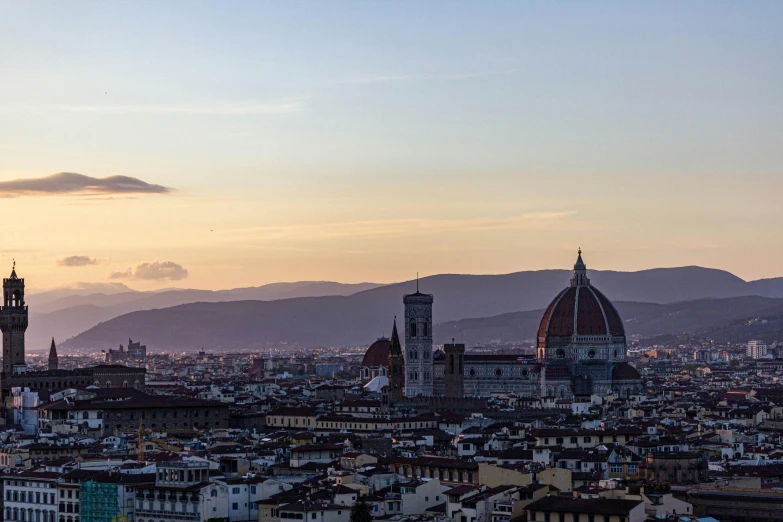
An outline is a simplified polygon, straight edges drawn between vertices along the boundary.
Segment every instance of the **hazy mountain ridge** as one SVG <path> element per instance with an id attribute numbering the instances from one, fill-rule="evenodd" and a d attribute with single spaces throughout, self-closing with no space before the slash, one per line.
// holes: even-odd
<path id="1" fill-rule="evenodd" d="M 273 283 L 268 285 L 217 291 L 201 290 L 172 290 L 152 292 L 131 291 L 111 294 L 102 293 L 61 297 L 36 306 L 36 295 L 30 296 L 28 303 L 30 307 L 30 322 L 27 345 L 31 351 L 47 349 L 52 336 L 59 342 L 74 336 L 102 322 L 134 311 L 165 308 L 195 302 L 216 302 L 246 300 L 274 300 L 286 298 L 349 294 L 380 286 L 375 283 L 346 284 L 331 282 L 305 281 L 293 283 Z"/>
<path id="2" fill-rule="evenodd" d="M 371 310 L 350 302 L 350 297 L 299 299 L 272 302 L 248 301 L 213 303 L 196 303 L 158 310 L 134 312 L 101 324 L 65 343 L 65 347 L 101 348 L 108 338 L 121 331 L 134 332 L 129 336 L 142 338 L 152 350 L 186 350 L 204 347 L 228 350 L 264 348 L 267 343 L 278 345 L 285 343 L 298 346 L 345 346 L 368 345 L 376 338 L 389 333 L 391 321 L 381 322 Z M 668 304 L 639 303 L 619 301 L 615 303 L 623 319 L 629 336 L 645 336 L 701 332 L 728 323 L 738 322 L 779 309 L 783 315 L 783 300 L 752 296 L 734 298 L 706 299 Z M 534 310 L 437 324 L 434 329 L 436 344 L 448 342 L 453 338 L 470 346 L 487 344 L 493 341 L 512 342 L 533 341 L 543 310 Z"/>
<path id="3" fill-rule="evenodd" d="M 153 349 L 193 349 L 202 347 L 231 349 L 260 347 L 268 343 L 292 343 L 305 346 L 327 345 L 334 346 L 365 344 L 382 335 L 388 335 L 392 317 L 402 315 L 402 295 L 415 291 L 415 281 L 372 288 L 347 296 L 313 297 L 265 301 L 244 301 L 211 306 L 207 303 L 195 303 L 162 310 L 132 313 L 109 320 L 85 332 L 66 343 L 67 347 L 104 349 L 133 337 L 141 339 Z M 753 290 L 747 282 L 725 271 L 695 267 L 684 267 L 633 272 L 589 271 L 592 282 L 614 301 L 621 302 L 631 311 L 628 327 L 630 333 L 660 329 L 656 333 L 665 333 L 674 328 L 684 331 L 712 324 L 694 312 L 691 319 L 678 326 L 677 321 L 665 321 L 656 315 L 654 303 L 669 303 L 710 298 L 715 299 L 745 296 Z M 446 323 L 447 328 L 435 333 L 450 339 L 448 322 L 469 318 L 490 318 L 511 312 L 522 313 L 521 324 L 537 323 L 540 313 L 524 314 L 519 310 L 542 310 L 558 291 L 567 285 L 571 272 L 561 269 L 499 275 L 438 275 L 421 279 L 419 284 L 421 291 L 435 294 L 434 317 L 436 323 Z M 735 307 L 738 315 L 762 307 L 739 301 L 724 306 Z M 636 317 L 634 306 L 647 311 L 641 320 Z M 672 314 L 681 313 L 674 307 L 666 309 Z M 739 318 L 728 311 L 724 317 Z M 633 326 L 636 318 L 642 326 Z"/>
<path id="4" fill-rule="evenodd" d="M 646 303 L 619 301 L 614 303 L 624 322 L 627 335 L 644 338 L 662 335 L 691 335 L 698 336 L 717 331 L 730 325 L 743 323 L 752 318 L 777 314 L 783 311 L 783 299 L 757 296 L 745 296 L 719 299 L 711 298 L 667 304 Z M 434 331 L 436 335 L 435 341 L 439 343 L 451 342 L 451 338 L 469 345 L 483 345 L 494 341 L 511 342 L 526 339 L 534 340 L 543 310 L 509 313 L 491 317 L 467 319 L 440 324 Z"/>

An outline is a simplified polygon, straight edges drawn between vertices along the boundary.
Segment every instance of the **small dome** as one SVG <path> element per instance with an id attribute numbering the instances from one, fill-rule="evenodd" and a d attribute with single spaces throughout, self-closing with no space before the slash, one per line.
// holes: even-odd
<path id="1" fill-rule="evenodd" d="M 364 356 L 361 365 L 363 367 L 378 367 L 387 365 L 392 342 L 386 338 L 380 338 L 369 347 Z"/>
<path id="2" fill-rule="evenodd" d="M 624 362 L 617 365 L 612 371 L 612 381 L 623 380 L 637 380 L 641 379 L 640 375 L 636 369 L 628 363 Z"/>

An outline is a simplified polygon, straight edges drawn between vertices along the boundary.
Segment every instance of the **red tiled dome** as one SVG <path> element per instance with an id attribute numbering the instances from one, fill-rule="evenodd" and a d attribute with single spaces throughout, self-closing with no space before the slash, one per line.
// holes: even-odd
<path id="1" fill-rule="evenodd" d="M 388 364 L 388 360 L 391 347 L 391 340 L 382 337 L 372 344 L 365 353 L 361 365 L 363 367 L 376 367 L 385 366 Z"/>
<path id="2" fill-rule="evenodd" d="M 624 362 L 617 365 L 612 371 L 612 380 L 639 380 L 641 377 L 637 370 L 632 366 L 628 363 Z"/>
<path id="3" fill-rule="evenodd" d="M 538 337 L 572 337 L 575 333 L 579 336 L 605 335 L 609 333 L 614 337 L 625 337 L 623 324 L 615 308 L 611 303 L 602 293 L 592 286 L 584 285 L 570 287 L 560 292 L 546 309 L 539 326 Z"/>

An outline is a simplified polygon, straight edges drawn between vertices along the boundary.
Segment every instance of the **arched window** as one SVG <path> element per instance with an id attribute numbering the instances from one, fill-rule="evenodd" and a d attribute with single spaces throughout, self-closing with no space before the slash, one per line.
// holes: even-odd
<path id="1" fill-rule="evenodd" d="M 84 411 L 82 415 L 82 418 L 85 419 L 89 419 L 89 413 L 86 411 Z"/>
<path id="2" fill-rule="evenodd" d="M 129 385 L 128 381 L 124 379 L 122 387 L 127 388 Z"/>
<path id="3" fill-rule="evenodd" d="M 112 384 L 111 380 L 107 380 L 106 383 L 106 388 L 110 388 L 112 385 Z"/>
<path id="4" fill-rule="evenodd" d="M 410 329 L 409 327 L 411 337 L 415 337 L 417 336 L 417 332 L 416 323 L 414 319 L 411 319 L 410 324 Z"/>
<path id="5" fill-rule="evenodd" d="M 140 381 L 138 380 L 137 379 L 134 383 L 134 389 L 140 389 Z"/>

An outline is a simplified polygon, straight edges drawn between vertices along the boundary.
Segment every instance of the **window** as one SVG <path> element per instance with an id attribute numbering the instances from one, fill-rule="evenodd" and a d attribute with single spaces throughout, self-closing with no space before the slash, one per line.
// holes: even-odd
<path id="1" fill-rule="evenodd" d="M 257 494 L 257 487 L 255 486 L 251 486 L 250 490 L 251 492 L 251 494 Z"/>
<path id="2" fill-rule="evenodd" d="M 587 436 L 583 438 L 583 442 L 586 443 L 590 443 L 591 441 L 591 437 Z"/>
<path id="3" fill-rule="evenodd" d="M 571 437 L 570 440 L 571 444 L 577 444 L 578 442 L 578 441 L 577 437 Z"/>
<path id="4" fill-rule="evenodd" d="M 236 495 L 240 493 L 240 488 L 238 487 L 233 487 L 232 490 L 232 494 Z"/>
<path id="5" fill-rule="evenodd" d="M 620 464 L 612 464 L 610 467 L 610 472 L 613 473 L 622 473 L 623 471 L 623 466 Z"/>
<path id="6" fill-rule="evenodd" d="M 311 519 L 314 520 L 317 518 L 317 514 L 315 512 L 311 514 Z"/>
<path id="7" fill-rule="evenodd" d="M 234 502 L 233 504 L 232 502 L 232 510 L 238 510 L 238 503 Z"/>

